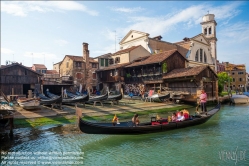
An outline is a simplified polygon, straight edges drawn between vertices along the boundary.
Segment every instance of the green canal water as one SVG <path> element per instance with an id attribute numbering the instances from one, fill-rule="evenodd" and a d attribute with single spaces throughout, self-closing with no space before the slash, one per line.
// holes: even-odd
<path id="1" fill-rule="evenodd" d="M 79 165 L 100 166 L 104 165 L 108 166 L 149 165 L 174 165 L 199 165 L 203 166 L 230 165 L 249 165 L 249 105 L 238 105 L 234 106 L 224 105 L 219 112 L 204 124 L 196 126 L 164 132 L 158 133 L 139 135 L 97 135 L 85 134 L 72 129 L 76 125 L 62 126 L 48 126 L 37 129 L 24 128 L 15 130 L 14 140 L 10 140 L 2 136 L 1 141 L 1 160 L 0 165 Z"/>

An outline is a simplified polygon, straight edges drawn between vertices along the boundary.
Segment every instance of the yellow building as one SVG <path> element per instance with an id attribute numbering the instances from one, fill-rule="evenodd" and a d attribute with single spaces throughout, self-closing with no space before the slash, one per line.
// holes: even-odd
<path id="1" fill-rule="evenodd" d="M 240 90 L 244 91 L 246 86 L 246 78 L 247 80 L 246 73 L 246 66 L 243 64 L 237 64 L 239 65 L 228 63 L 230 62 L 226 62 L 224 63 L 225 65 L 225 70 L 229 75 L 230 76 L 232 77 L 232 82 L 230 84 L 231 89 L 234 90 Z"/>

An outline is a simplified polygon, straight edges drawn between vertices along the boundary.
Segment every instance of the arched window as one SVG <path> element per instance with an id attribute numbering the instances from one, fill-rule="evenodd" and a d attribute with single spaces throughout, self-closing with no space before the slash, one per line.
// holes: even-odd
<path id="1" fill-rule="evenodd" d="M 200 62 L 204 61 L 203 60 L 203 49 L 200 49 Z"/>
<path id="2" fill-rule="evenodd" d="M 204 63 L 207 63 L 207 59 L 205 51 L 204 54 Z"/>
<path id="3" fill-rule="evenodd" d="M 207 35 L 207 28 L 204 29 L 204 34 Z"/>
<path id="4" fill-rule="evenodd" d="M 204 50 L 203 49 L 199 49 L 196 51 L 195 60 L 195 61 L 204 62 L 202 63 L 207 63 L 207 56 Z"/>
<path id="5" fill-rule="evenodd" d="M 199 54 L 199 50 L 197 50 L 195 58 L 195 61 L 199 61 L 198 58 Z"/>
<path id="6" fill-rule="evenodd" d="M 212 34 L 212 30 L 210 26 L 209 30 L 209 34 Z"/>

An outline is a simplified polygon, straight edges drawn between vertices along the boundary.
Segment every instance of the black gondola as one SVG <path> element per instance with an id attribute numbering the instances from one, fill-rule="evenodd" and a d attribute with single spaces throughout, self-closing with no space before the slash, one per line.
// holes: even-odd
<path id="1" fill-rule="evenodd" d="M 117 101 L 122 99 L 122 94 L 117 94 L 119 95 L 109 95 L 107 99 L 107 100 L 112 101 Z"/>
<path id="2" fill-rule="evenodd" d="M 63 98 L 62 100 L 62 104 L 69 104 L 78 103 L 82 103 L 88 101 L 89 97 L 88 93 L 87 95 L 86 95 L 81 96 L 75 95 L 70 98 L 71 97 L 67 98 Z M 59 96 L 54 94 L 53 94 L 49 92 L 47 92 L 47 95 L 51 98 L 56 98 Z"/>
<path id="3" fill-rule="evenodd" d="M 40 104 L 43 105 L 48 105 L 57 104 L 61 104 L 62 102 L 62 96 L 55 96 L 52 98 L 50 98 L 46 96 L 43 94 L 38 94 L 37 92 L 36 96 L 40 98 Z"/>
<path id="4" fill-rule="evenodd" d="M 88 102 L 92 102 L 99 101 L 107 100 L 108 98 L 108 93 L 106 93 L 106 94 L 92 97 L 89 98 Z"/>
<path id="5" fill-rule="evenodd" d="M 204 123 L 208 120 L 216 113 L 220 110 L 220 105 L 219 103 L 216 107 L 207 112 L 202 114 L 199 116 L 192 116 L 192 118 L 184 121 L 174 122 L 167 122 L 163 121 L 157 122 L 155 117 L 151 117 L 151 122 L 143 123 L 139 125 L 134 127 L 131 122 L 120 122 L 120 124 L 115 124 L 117 125 L 113 126 L 113 123 L 94 123 L 83 120 L 79 117 L 79 127 L 82 132 L 90 134 L 141 134 L 157 132 L 165 131 L 174 129 L 187 127 L 196 125 Z"/>
<path id="6" fill-rule="evenodd" d="M 81 103 L 85 102 L 89 100 L 89 95 L 87 94 L 88 95 L 79 96 L 75 95 L 77 96 L 70 98 L 63 98 L 62 103 L 64 104 L 77 103 Z"/>

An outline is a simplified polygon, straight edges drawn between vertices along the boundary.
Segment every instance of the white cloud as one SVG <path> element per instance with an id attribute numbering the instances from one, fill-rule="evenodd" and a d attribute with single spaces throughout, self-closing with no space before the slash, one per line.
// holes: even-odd
<path id="1" fill-rule="evenodd" d="M 249 28 L 249 22 L 239 22 L 235 24 L 228 24 L 227 26 L 223 27 L 221 32 L 218 34 L 221 34 L 220 37 L 221 42 L 224 43 L 242 43 L 249 42 L 249 31 L 248 26 Z"/>
<path id="2" fill-rule="evenodd" d="M 125 34 L 129 32 L 131 30 L 136 30 L 148 33 L 152 36 L 165 34 L 171 31 L 178 25 L 182 27 L 180 30 L 184 30 L 199 24 L 202 22 L 202 15 L 203 17 L 207 13 L 207 9 L 211 8 L 212 10 L 209 11 L 209 13 L 215 14 L 215 18 L 220 20 L 220 22 L 226 22 L 230 19 L 235 16 L 240 12 L 237 8 L 242 3 L 238 2 L 233 2 L 235 3 L 230 3 L 226 5 L 215 7 L 208 4 L 207 3 L 199 5 L 191 6 L 183 10 L 176 11 L 172 13 L 166 14 L 168 15 L 159 16 L 147 17 L 143 16 L 137 17 L 130 17 L 127 19 L 131 24 L 131 25 L 127 27 L 122 29 L 123 33 Z"/>
<path id="3" fill-rule="evenodd" d="M 1 54 L 13 54 L 14 52 L 15 51 L 5 48 L 1 48 Z"/>
<path id="4" fill-rule="evenodd" d="M 64 46 L 69 43 L 65 40 L 60 39 L 58 40 L 53 41 L 60 46 Z"/>
<path id="5" fill-rule="evenodd" d="M 146 9 L 140 7 L 130 8 L 121 7 L 119 8 L 112 7 L 111 10 L 119 12 L 127 13 L 131 13 L 140 12 Z"/>
<path id="6" fill-rule="evenodd" d="M 33 11 L 42 12 L 69 11 L 80 11 L 90 14 L 88 15 L 97 16 L 98 14 L 98 12 L 93 10 L 88 9 L 87 7 L 78 2 L 72 1 L 37 1 L 15 2 L 2 2 L 1 0 L 1 12 L 5 12 L 9 14 L 11 14 L 15 16 L 20 16 L 24 17 L 27 16 L 29 12 L 35 12 Z"/>
<path id="7" fill-rule="evenodd" d="M 27 13 L 23 7 L 23 6 L 18 3 L 13 3 L 5 2 L 1 1 L 1 12 L 5 12 L 9 14 L 11 14 L 15 16 L 19 16 L 23 17 L 27 15 Z"/>

